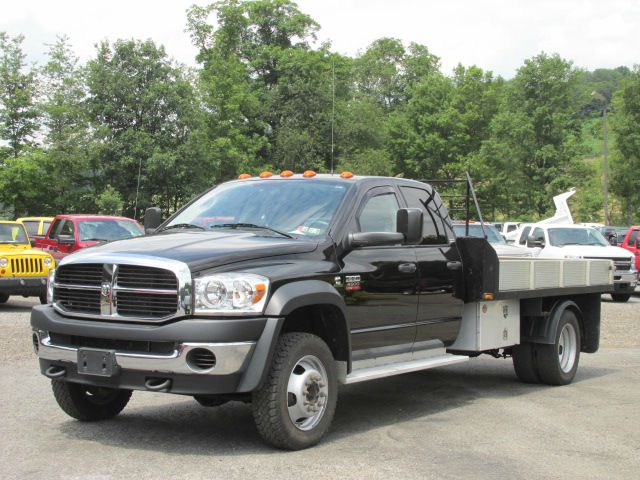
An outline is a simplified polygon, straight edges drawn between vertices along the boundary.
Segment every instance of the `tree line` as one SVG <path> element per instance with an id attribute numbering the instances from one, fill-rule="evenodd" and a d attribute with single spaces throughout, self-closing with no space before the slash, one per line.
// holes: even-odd
<path id="1" fill-rule="evenodd" d="M 486 218 L 537 219 L 550 214 L 552 196 L 571 187 L 578 187 L 576 216 L 585 222 L 603 219 L 601 178 L 598 163 L 584 159 L 590 154 L 585 137 L 601 138 L 603 104 L 590 93 L 598 90 L 611 104 L 608 119 L 613 135 L 610 190 L 614 200 L 614 220 L 635 222 L 640 190 L 636 174 L 640 151 L 640 68 L 601 69 L 591 72 L 581 70 L 559 55 L 542 53 L 526 60 L 509 81 L 477 66 L 458 65 L 452 72 L 443 72 L 439 58 L 424 45 L 387 38 L 378 39 L 353 58 L 334 52 L 329 43 L 316 44 L 319 25 L 289 0 L 224 0 L 205 6 L 192 6 L 187 12 L 187 29 L 198 52 L 194 70 L 177 63 L 153 40 L 100 41 L 92 58 L 81 65 L 66 35 L 47 47 L 47 62 L 38 66 L 28 65 L 22 47 L 23 37 L 0 32 L 0 208 L 6 216 L 84 212 L 120 213 L 139 218 L 147 206 L 159 205 L 166 216 L 204 189 L 245 172 L 315 169 L 320 172 L 351 170 L 359 174 L 398 175 L 416 179 L 457 178 L 471 172 Z"/>

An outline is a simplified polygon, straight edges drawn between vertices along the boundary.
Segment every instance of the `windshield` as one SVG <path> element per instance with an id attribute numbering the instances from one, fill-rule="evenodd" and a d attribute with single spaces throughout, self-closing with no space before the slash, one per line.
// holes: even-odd
<path id="1" fill-rule="evenodd" d="M 193 225 L 206 229 L 229 226 L 236 224 L 252 225 L 260 227 L 265 227 L 289 234 L 308 236 L 316 236 L 324 234 L 331 223 L 338 206 L 349 186 L 343 182 L 300 180 L 291 179 L 282 181 L 254 181 L 223 184 L 196 201 L 173 219 L 167 226 Z M 273 235 L 268 230 L 264 230 L 264 234 Z"/>
<path id="2" fill-rule="evenodd" d="M 0 243 L 7 244 L 28 244 L 29 242 L 25 231 L 23 225 L 9 224 L 0 224 Z"/>
<path id="3" fill-rule="evenodd" d="M 506 244 L 506 242 L 493 226 L 484 225 L 484 235 L 480 224 L 469 224 L 469 236 L 474 237 L 483 237 L 486 235 L 488 242 L 492 244 Z M 454 224 L 453 226 L 456 236 L 465 236 L 466 228 L 466 224 Z"/>
<path id="4" fill-rule="evenodd" d="M 609 246 L 609 243 L 604 238 L 600 232 L 592 228 L 551 228 L 548 230 L 550 245 L 560 247 L 567 245 L 580 245 L 603 246 Z"/>
<path id="5" fill-rule="evenodd" d="M 143 236 L 143 229 L 135 221 L 109 219 L 100 220 L 86 220 L 78 222 L 79 236 L 80 241 L 87 241 L 92 240 L 101 241 L 111 241 L 134 237 Z"/>

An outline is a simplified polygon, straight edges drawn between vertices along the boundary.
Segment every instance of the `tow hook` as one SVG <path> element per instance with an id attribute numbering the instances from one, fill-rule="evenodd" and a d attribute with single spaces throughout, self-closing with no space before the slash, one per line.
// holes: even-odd
<path id="1" fill-rule="evenodd" d="M 64 367 L 52 365 L 47 368 L 45 372 L 45 375 L 49 378 L 53 379 L 57 379 L 62 377 L 66 375 L 66 368 Z"/>
<path id="2" fill-rule="evenodd" d="M 157 392 L 167 392 L 170 388 L 172 383 L 172 379 L 156 378 L 147 378 L 144 385 L 147 390 Z"/>

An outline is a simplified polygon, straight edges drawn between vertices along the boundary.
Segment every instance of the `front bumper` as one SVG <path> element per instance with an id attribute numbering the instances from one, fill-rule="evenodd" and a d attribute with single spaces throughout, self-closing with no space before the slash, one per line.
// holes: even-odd
<path id="1" fill-rule="evenodd" d="M 280 319 L 269 318 L 233 319 L 214 319 L 190 318 L 163 325 L 156 325 L 106 322 L 63 317 L 48 305 L 33 308 L 31 319 L 34 349 L 39 359 L 41 372 L 51 378 L 97 386 L 158 391 L 192 395 L 201 394 L 228 394 L 251 391 L 262 378 L 265 362 L 260 360 L 261 353 L 270 345 L 274 329 Z M 108 352 L 113 364 L 106 375 L 83 373 L 78 356 L 87 349 L 96 352 Z M 201 369 L 191 354 L 206 352 L 215 359 L 215 366 Z"/>
<path id="2" fill-rule="evenodd" d="M 614 274 L 614 293 L 631 293 L 635 291 L 635 288 L 638 282 L 638 272 L 633 271 L 625 272 L 619 272 L 615 271 Z"/>
<path id="3" fill-rule="evenodd" d="M 12 277 L 8 278 L 0 278 L 0 293 L 11 295 L 38 296 L 46 292 L 47 277 Z"/>

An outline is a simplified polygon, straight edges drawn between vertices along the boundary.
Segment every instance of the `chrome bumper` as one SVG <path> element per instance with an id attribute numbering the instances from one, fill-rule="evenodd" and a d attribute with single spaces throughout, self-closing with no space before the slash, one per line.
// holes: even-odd
<path id="1" fill-rule="evenodd" d="M 638 272 L 634 271 L 624 272 L 619 272 L 615 271 L 613 275 L 614 275 L 614 283 L 627 283 L 631 286 L 636 286 L 638 282 Z"/>
<path id="2" fill-rule="evenodd" d="M 121 369 L 161 373 L 189 374 L 200 375 L 228 375 L 241 371 L 255 346 L 255 342 L 239 342 L 235 343 L 180 343 L 173 352 L 166 354 L 155 354 L 115 351 L 114 355 L 116 363 Z M 53 344 L 47 333 L 42 331 L 36 331 L 34 335 L 34 347 L 39 358 L 45 360 L 67 362 L 78 364 L 78 348 Z M 187 360 L 188 353 L 195 349 L 206 349 L 215 355 L 216 362 L 214 367 L 204 370 L 192 367 Z"/>

